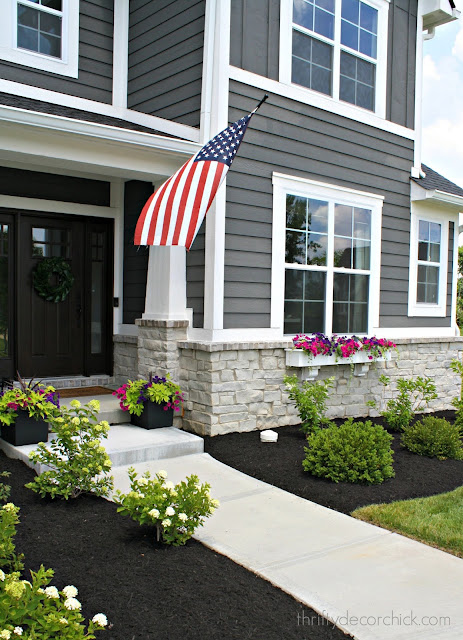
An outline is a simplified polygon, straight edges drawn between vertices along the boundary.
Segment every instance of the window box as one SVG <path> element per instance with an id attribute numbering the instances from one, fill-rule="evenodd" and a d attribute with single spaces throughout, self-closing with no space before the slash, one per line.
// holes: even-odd
<path id="1" fill-rule="evenodd" d="M 353 375 L 360 377 L 366 375 L 371 365 L 377 362 L 389 361 L 391 358 L 391 352 L 387 352 L 384 356 L 370 360 L 366 352 L 359 351 L 349 358 L 343 359 L 337 359 L 335 355 L 318 355 L 314 357 L 310 357 L 307 353 L 300 349 L 286 349 L 286 366 L 307 369 L 307 374 L 302 376 L 305 378 L 316 378 L 321 367 L 336 365 L 354 365 Z"/>

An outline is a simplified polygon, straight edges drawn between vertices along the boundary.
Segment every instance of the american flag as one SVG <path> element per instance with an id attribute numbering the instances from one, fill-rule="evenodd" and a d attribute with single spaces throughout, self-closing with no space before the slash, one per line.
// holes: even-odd
<path id="1" fill-rule="evenodd" d="M 208 210 L 237 152 L 251 118 L 262 102 L 255 109 L 219 133 L 150 196 L 143 209 L 136 227 L 134 241 L 134 245 L 175 245 L 184 246 L 189 250 Z"/>

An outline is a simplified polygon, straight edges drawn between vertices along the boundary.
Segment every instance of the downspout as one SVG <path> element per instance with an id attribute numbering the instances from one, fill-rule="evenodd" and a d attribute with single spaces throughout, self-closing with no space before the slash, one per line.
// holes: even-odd
<path id="1" fill-rule="evenodd" d="M 416 75 L 415 86 L 414 125 L 415 133 L 414 156 L 414 163 L 410 173 L 413 178 L 419 178 L 421 173 L 422 134 L 422 107 L 423 85 L 423 40 L 432 37 L 430 34 L 434 35 L 434 28 L 429 29 L 427 34 L 423 34 L 423 20 L 422 3 L 418 1 L 417 27 L 416 48 L 416 56 L 415 71 Z"/>

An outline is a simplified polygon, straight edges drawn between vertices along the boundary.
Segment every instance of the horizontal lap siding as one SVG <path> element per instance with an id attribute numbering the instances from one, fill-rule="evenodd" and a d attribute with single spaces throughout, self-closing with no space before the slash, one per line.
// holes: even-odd
<path id="1" fill-rule="evenodd" d="M 302 177 L 383 196 L 380 321 L 380 326 L 390 327 L 449 326 L 449 318 L 408 318 L 409 237 L 410 231 L 410 169 L 413 164 L 413 142 L 400 137 L 276 95 L 271 96 L 252 120 L 238 154 L 227 176 L 227 193 L 224 328 L 270 327 L 270 297 L 272 236 L 273 172 Z M 232 80 L 230 87 L 230 122 L 251 110 L 262 92 Z"/>
<path id="2" fill-rule="evenodd" d="M 0 78 L 91 100 L 110 104 L 112 100 L 113 23 L 113 0 L 81 0 L 80 5 L 79 32 L 79 64 L 78 79 L 71 78 L 30 68 L 12 63 L 0 61 Z"/>
<path id="3" fill-rule="evenodd" d="M 186 255 L 187 301 L 187 307 L 193 309 L 193 327 L 198 328 L 203 328 L 204 318 L 204 283 L 205 261 L 205 222 L 204 220 L 190 250 Z"/>
<path id="4" fill-rule="evenodd" d="M 144 0 L 131 0 L 130 5 L 128 97 L 128 106 L 135 110 L 199 128 L 200 120 L 204 31 L 205 0 L 159 0 L 148 2 Z"/>

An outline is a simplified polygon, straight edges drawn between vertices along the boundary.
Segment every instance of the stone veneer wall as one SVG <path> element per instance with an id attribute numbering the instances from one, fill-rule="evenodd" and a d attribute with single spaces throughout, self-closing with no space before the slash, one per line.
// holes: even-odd
<path id="1" fill-rule="evenodd" d="M 138 355 L 137 336 L 125 335 L 113 335 L 114 351 L 114 376 L 116 384 L 121 385 L 129 379 L 136 379 L 138 376 Z"/>
<path id="2" fill-rule="evenodd" d="M 186 394 L 185 412 L 182 424 L 184 429 L 205 435 L 217 435 L 235 431 L 246 431 L 271 428 L 298 423 L 299 419 L 294 406 L 288 399 L 284 389 L 283 378 L 286 372 L 291 373 L 298 369 L 285 367 L 285 349 L 291 346 L 290 342 L 244 343 L 203 343 L 179 341 L 179 381 Z M 449 367 L 451 359 L 462 357 L 463 338 L 435 338 L 429 339 L 397 339 L 398 354 L 394 352 L 391 361 L 375 364 L 364 377 L 353 377 L 349 364 L 321 367 L 319 379 L 335 375 L 335 382 L 328 401 L 328 417 L 362 417 L 377 415 L 376 411 L 366 406 L 367 400 L 392 397 L 392 391 L 384 389 L 378 379 L 382 372 L 389 376 L 392 384 L 397 377 L 428 376 L 434 380 L 440 397 L 429 405 L 431 411 L 452 409 L 451 400 L 460 394 L 460 379 Z"/>

